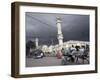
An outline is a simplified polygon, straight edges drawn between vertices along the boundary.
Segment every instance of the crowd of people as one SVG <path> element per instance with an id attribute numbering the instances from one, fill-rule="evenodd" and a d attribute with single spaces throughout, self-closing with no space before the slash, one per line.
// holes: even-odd
<path id="1" fill-rule="evenodd" d="M 62 64 L 64 65 L 68 63 L 73 63 L 77 64 L 82 63 L 83 64 L 88 63 L 89 65 L 89 45 L 83 46 L 79 47 L 81 46 L 73 46 L 72 44 L 72 47 L 70 47 L 66 49 L 67 48 L 62 48 L 61 53 L 62 51 Z"/>

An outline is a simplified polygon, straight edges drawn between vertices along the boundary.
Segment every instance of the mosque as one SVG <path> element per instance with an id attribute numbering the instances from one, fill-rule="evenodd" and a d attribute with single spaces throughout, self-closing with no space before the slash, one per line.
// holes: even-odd
<path id="1" fill-rule="evenodd" d="M 50 46 L 45 45 L 45 44 L 41 46 L 43 48 L 41 48 L 43 52 L 51 52 L 56 50 L 57 49 L 61 50 L 63 48 L 67 48 L 73 46 L 71 45 L 75 46 L 77 45 L 78 46 L 83 46 L 81 45 L 85 46 L 90 44 L 89 43 L 88 41 L 81 41 L 71 40 L 64 42 L 63 41 L 64 38 L 63 35 L 61 27 L 61 22 L 62 22 L 60 17 L 57 17 L 56 20 L 57 30 L 57 34 L 58 44 L 54 45 L 50 45 Z M 39 41 L 39 40 L 37 37 L 35 40 L 35 44 L 37 49 L 40 47 L 38 43 Z"/>

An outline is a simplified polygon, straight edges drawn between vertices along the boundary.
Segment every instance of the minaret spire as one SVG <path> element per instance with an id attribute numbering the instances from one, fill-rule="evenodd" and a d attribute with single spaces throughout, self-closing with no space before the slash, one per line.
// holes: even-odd
<path id="1" fill-rule="evenodd" d="M 38 47 L 38 38 L 35 38 L 35 43 L 37 49 Z"/>
<path id="2" fill-rule="evenodd" d="M 62 18 L 58 17 L 56 18 L 57 22 L 56 25 L 57 23 L 57 29 L 58 33 L 56 34 L 58 34 L 57 38 L 58 38 L 59 45 L 62 45 L 63 43 L 63 36 L 61 28 L 61 19 Z"/>

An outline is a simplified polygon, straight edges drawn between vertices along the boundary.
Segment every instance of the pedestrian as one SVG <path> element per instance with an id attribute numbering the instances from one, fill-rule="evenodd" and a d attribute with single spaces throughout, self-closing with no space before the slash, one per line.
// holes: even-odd
<path id="1" fill-rule="evenodd" d="M 58 48 L 57 53 L 56 55 L 58 59 L 61 59 L 62 58 L 62 54 L 60 48 L 59 50 Z"/>

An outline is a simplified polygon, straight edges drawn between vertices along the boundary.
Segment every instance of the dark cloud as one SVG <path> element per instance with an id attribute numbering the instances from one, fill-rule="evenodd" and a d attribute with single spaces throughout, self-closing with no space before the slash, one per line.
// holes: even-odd
<path id="1" fill-rule="evenodd" d="M 48 44 L 48 45 L 52 43 L 53 42 L 55 44 L 59 43 L 58 42 L 57 37 L 57 33 L 56 18 L 57 16 L 61 17 L 62 23 L 61 21 L 63 35 L 64 37 L 64 41 L 73 40 L 89 41 L 89 15 L 84 15 L 68 14 L 54 14 L 38 13 L 26 12 L 25 16 L 26 20 L 25 18 L 26 36 L 26 41 L 33 39 L 34 41 L 34 38 L 38 37 L 39 38 L 39 42 L 40 46 L 42 44 Z"/>

